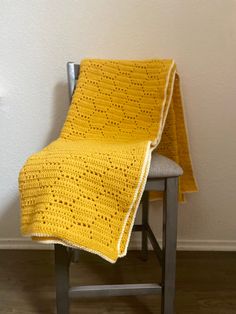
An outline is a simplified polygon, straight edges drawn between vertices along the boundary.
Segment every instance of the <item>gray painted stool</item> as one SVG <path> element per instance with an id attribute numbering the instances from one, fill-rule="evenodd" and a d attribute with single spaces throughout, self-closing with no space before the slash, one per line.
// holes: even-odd
<path id="1" fill-rule="evenodd" d="M 161 314 L 174 314 L 175 282 L 176 256 L 177 218 L 178 196 L 178 178 L 183 172 L 180 166 L 173 161 L 165 157 L 155 153 L 153 154 L 148 178 L 142 198 L 141 202 L 142 206 L 142 224 L 133 226 L 133 231 L 137 231 L 142 232 L 142 253 L 143 259 L 147 259 L 148 251 L 148 238 L 151 243 L 162 269 L 162 280 L 161 284 L 155 284 L 151 283 L 143 284 L 96 285 L 94 286 L 83 286 L 69 287 L 69 269 L 71 261 L 78 262 L 78 250 L 68 248 L 58 244 L 55 245 L 56 294 L 57 314 L 69 314 L 69 298 L 80 296 L 119 296 L 157 294 L 161 294 L 162 302 Z M 149 200 L 149 191 L 164 191 L 163 212 L 163 248 L 161 249 L 148 222 Z M 79 65 L 69 62 L 67 66 L 69 93 L 71 99 L 79 74 Z"/>

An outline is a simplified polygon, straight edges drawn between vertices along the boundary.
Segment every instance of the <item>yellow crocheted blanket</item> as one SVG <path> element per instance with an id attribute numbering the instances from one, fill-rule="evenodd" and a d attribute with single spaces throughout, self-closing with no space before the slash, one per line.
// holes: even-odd
<path id="1" fill-rule="evenodd" d="M 127 61 L 109 60 L 91 60 L 82 60 L 80 71 L 80 75 L 67 118 L 59 138 L 41 151 L 30 157 L 20 172 L 19 181 L 22 213 L 21 218 L 21 230 L 23 235 L 31 236 L 33 240 L 49 243 L 59 243 L 93 252 L 112 262 L 125 255 L 136 213 L 147 178 L 152 152 L 157 146 L 160 153 L 174 160 L 182 166 L 184 173 L 180 180 L 180 195 L 185 192 L 196 191 L 196 184 L 193 176 L 189 153 L 181 99 L 179 80 L 174 62 L 170 60 Z"/>

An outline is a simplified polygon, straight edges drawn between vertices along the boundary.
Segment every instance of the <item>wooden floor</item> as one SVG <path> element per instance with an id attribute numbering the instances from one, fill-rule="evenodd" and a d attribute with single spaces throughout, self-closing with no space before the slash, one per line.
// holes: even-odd
<path id="1" fill-rule="evenodd" d="M 179 252 L 177 258 L 177 281 L 176 314 L 236 314 L 236 253 Z M 34 314 L 38 313 L 49 314 L 55 313 L 55 300 L 53 252 L 48 251 L 0 251 L 0 314 Z M 151 252 L 148 262 L 140 261 L 139 252 L 129 252 L 128 257 L 122 259 L 112 266 L 98 257 L 86 253 L 82 253 L 80 264 L 73 264 L 71 268 L 71 280 L 73 284 L 115 283 L 154 282 L 160 280 L 160 270 L 153 254 Z M 93 299 L 77 299 L 71 303 L 71 314 L 104 314 L 108 313 L 119 314 L 160 314 L 160 296 L 140 296 L 138 297 L 120 297 Z"/>

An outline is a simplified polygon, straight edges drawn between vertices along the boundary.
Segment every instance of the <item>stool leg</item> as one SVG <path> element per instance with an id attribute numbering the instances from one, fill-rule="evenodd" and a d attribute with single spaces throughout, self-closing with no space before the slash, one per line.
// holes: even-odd
<path id="1" fill-rule="evenodd" d="M 56 302 L 57 314 L 69 314 L 69 269 L 70 259 L 68 251 L 68 249 L 64 246 L 57 244 L 55 244 L 55 264 L 56 286 Z"/>
<path id="2" fill-rule="evenodd" d="M 72 249 L 72 262 L 74 263 L 78 263 L 80 258 L 80 250 L 78 249 Z"/>
<path id="3" fill-rule="evenodd" d="M 174 302 L 175 296 L 175 283 L 176 261 L 176 252 L 177 230 L 177 218 L 178 196 L 178 178 L 166 178 L 166 186 L 164 199 L 163 210 L 163 253 L 162 276 L 162 285 L 163 289 L 162 296 L 162 314 L 174 314 L 175 312 Z"/>
<path id="4" fill-rule="evenodd" d="M 148 191 L 144 191 L 142 199 L 142 258 L 145 262 L 148 258 L 148 236 L 146 226 L 148 223 L 149 202 L 149 193 Z"/>

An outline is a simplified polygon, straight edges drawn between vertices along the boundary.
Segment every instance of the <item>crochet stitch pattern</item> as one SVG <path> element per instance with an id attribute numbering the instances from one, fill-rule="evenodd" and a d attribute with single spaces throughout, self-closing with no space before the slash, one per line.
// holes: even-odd
<path id="1" fill-rule="evenodd" d="M 146 183 L 152 154 L 157 147 L 160 153 L 176 161 L 184 169 L 184 174 L 180 180 L 180 200 L 184 192 L 196 191 L 196 184 L 193 175 L 189 152 L 180 91 L 179 77 L 176 72 L 176 66 L 173 60 L 156 60 L 134 61 L 85 59 L 81 62 L 79 79 L 72 100 L 68 115 L 59 138 L 37 153 L 31 156 L 21 170 L 19 177 L 20 200 L 22 209 L 21 220 L 21 230 L 23 235 L 32 237 L 33 240 L 46 243 L 60 243 L 71 247 L 80 248 L 96 254 L 113 263 L 120 257 L 126 255 L 131 232 L 139 203 Z"/>

